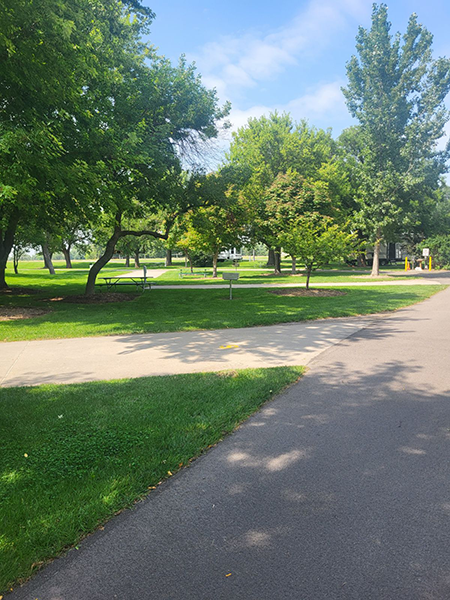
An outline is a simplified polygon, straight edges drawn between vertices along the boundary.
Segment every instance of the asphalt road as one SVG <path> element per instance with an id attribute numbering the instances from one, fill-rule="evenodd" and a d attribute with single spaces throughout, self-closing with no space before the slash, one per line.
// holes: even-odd
<path id="1" fill-rule="evenodd" d="M 12 593 L 13 600 L 138 600 L 241 600 L 442 600 L 450 598 L 450 359 L 450 288 L 423 303 L 376 321 L 322 353 L 313 361 L 305 378 L 268 405 L 225 441 L 160 487 L 134 509 L 121 514 L 62 559 L 57 560 L 24 587 Z"/>

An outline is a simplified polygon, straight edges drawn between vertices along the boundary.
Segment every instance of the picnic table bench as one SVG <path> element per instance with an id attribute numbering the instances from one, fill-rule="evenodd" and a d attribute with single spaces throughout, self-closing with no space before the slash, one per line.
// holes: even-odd
<path id="1" fill-rule="evenodd" d="M 192 277 L 198 277 L 202 276 L 205 278 L 207 277 L 208 273 L 205 269 L 203 272 L 196 272 L 184 271 L 181 269 L 180 268 L 179 276 L 180 278 L 184 277 L 188 276 L 187 277 L 191 276 Z"/>
<path id="2" fill-rule="evenodd" d="M 152 282 L 150 281 L 148 277 L 144 276 L 124 277 L 117 276 L 115 277 L 101 277 L 100 279 L 104 280 L 104 283 L 96 283 L 98 287 L 106 286 L 107 291 L 114 290 L 120 286 L 127 286 L 134 285 L 137 289 L 141 289 L 143 291 L 146 289 L 151 289 Z"/>

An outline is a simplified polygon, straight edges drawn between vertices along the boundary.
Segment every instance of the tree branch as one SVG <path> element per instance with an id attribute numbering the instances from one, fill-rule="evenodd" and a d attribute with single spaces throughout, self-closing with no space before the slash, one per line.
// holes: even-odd
<path id="1" fill-rule="evenodd" d="M 144 235 L 149 235 L 159 239 L 167 240 L 168 238 L 169 232 L 162 233 L 154 231 L 146 230 L 135 231 L 133 230 L 121 230 L 120 233 L 119 238 L 127 236 L 133 236 L 138 237 Z"/>

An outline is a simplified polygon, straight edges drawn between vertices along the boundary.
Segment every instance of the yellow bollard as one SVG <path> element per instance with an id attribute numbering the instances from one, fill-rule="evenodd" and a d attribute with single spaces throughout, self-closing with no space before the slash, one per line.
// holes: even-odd
<path id="1" fill-rule="evenodd" d="M 405 271 L 409 270 L 408 269 L 408 259 L 409 258 L 405 257 Z"/>
<path id="2" fill-rule="evenodd" d="M 430 254 L 429 259 L 429 271 L 433 270 L 432 269 L 432 258 Z"/>

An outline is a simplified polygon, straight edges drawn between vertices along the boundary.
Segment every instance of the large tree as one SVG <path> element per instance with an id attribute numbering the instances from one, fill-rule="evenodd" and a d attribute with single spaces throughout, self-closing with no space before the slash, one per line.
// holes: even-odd
<path id="1" fill-rule="evenodd" d="M 181 59 L 176 67 L 166 59 L 158 56 L 148 47 L 122 69 L 118 81 L 112 85 L 109 93 L 110 103 L 104 109 L 101 125 L 96 124 L 89 133 L 98 154 L 101 212 L 110 220 L 110 235 L 103 253 L 90 270 L 85 294 L 94 294 L 96 276 L 113 255 L 116 244 L 122 237 L 147 235 L 166 240 L 171 226 L 178 215 L 201 201 L 203 176 L 186 178 L 181 169 L 182 156 L 197 151 L 203 142 L 217 135 L 220 121 L 228 112 L 228 105 L 220 109 L 215 91 L 205 89 L 193 66 Z M 159 229 L 133 229 L 124 228 L 124 221 L 134 218 L 146 218 L 158 216 Z"/>
<path id="2" fill-rule="evenodd" d="M 289 114 L 280 114 L 276 112 L 258 119 L 250 119 L 246 125 L 234 133 L 228 156 L 229 165 L 241 173 L 240 187 L 242 203 L 247 209 L 250 216 L 250 236 L 254 241 L 262 242 L 275 252 L 275 271 L 280 272 L 280 247 L 276 241 L 279 233 L 277 228 L 272 231 L 266 217 L 264 204 L 268 197 L 267 193 L 279 175 L 286 174 L 290 169 L 295 171 L 304 179 L 323 182 L 332 192 L 335 201 L 340 202 L 339 197 L 342 192 L 345 174 L 335 159 L 336 145 L 329 132 L 311 127 L 304 121 L 295 124 Z"/>
<path id="3" fill-rule="evenodd" d="M 408 225 L 407 215 L 410 203 L 430 194 L 438 187 L 439 178 L 446 170 L 446 161 L 449 156 L 448 150 L 438 150 L 437 141 L 442 137 L 448 114 L 443 103 L 450 88 L 450 62 L 447 58 L 432 59 L 432 35 L 418 22 L 415 13 L 410 17 L 405 35 L 391 36 L 386 4 L 373 5 L 371 30 L 360 27 L 356 40 L 357 56 L 353 56 L 347 64 L 348 86 L 343 91 L 351 114 L 358 119 L 358 197 L 359 206 L 357 222 L 375 248 L 372 275 L 379 275 L 379 250 L 382 239 L 389 241 L 395 234 L 402 233 Z"/>
<path id="4" fill-rule="evenodd" d="M 187 203 L 175 192 L 173 182 L 181 171 L 180 158 L 201 147 L 202 142 L 217 135 L 217 123 L 229 110 L 219 108 L 215 92 L 204 88 L 194 68 L 182 58 L 176 67 L 141 41 L 154 15 L 136 0 L 5 0 L 0 3 L 0 236 L 0 287 L 6 287 L 5 270 L 17 226 L 33 222 L 44 231 L 58 230 L 68 221 L 94 222 L 100 215 L 104 225 L 109 220 L 111 233 L 103 255 L 90 271 L 86 291 L 92 293 L 98 271 L 107 261 L 114 250 L 115 242 L 123 236 L 147 233 L 156 237 L 165 237 L 165 230 L 138 231 L 123 229 L 123 220 L 158 213 L 164 209 L 170 223 L 170 213 L 176 213 Z"/>
<path id="5" fill-rule="evenodd" d="M 100 125 L 104 106 L 108 103 L 111 84 L 119 80 L 123 65 L 134 58 L 137 37 L 146 31 L 152 15 L 150 10 L 142 7 L 137 0 L 43 0 L 2 0 L 0 6 L 0 288 L 6 287 L 5 274 L 6 263 L 18 224 L 28 226 L 32 221 L 58 220 L 61 225 L 70 215 L 84 219 L 94 196 L 99 189 L 91 164 L 97 158 L 90 148 L 87 124 Z"/>

